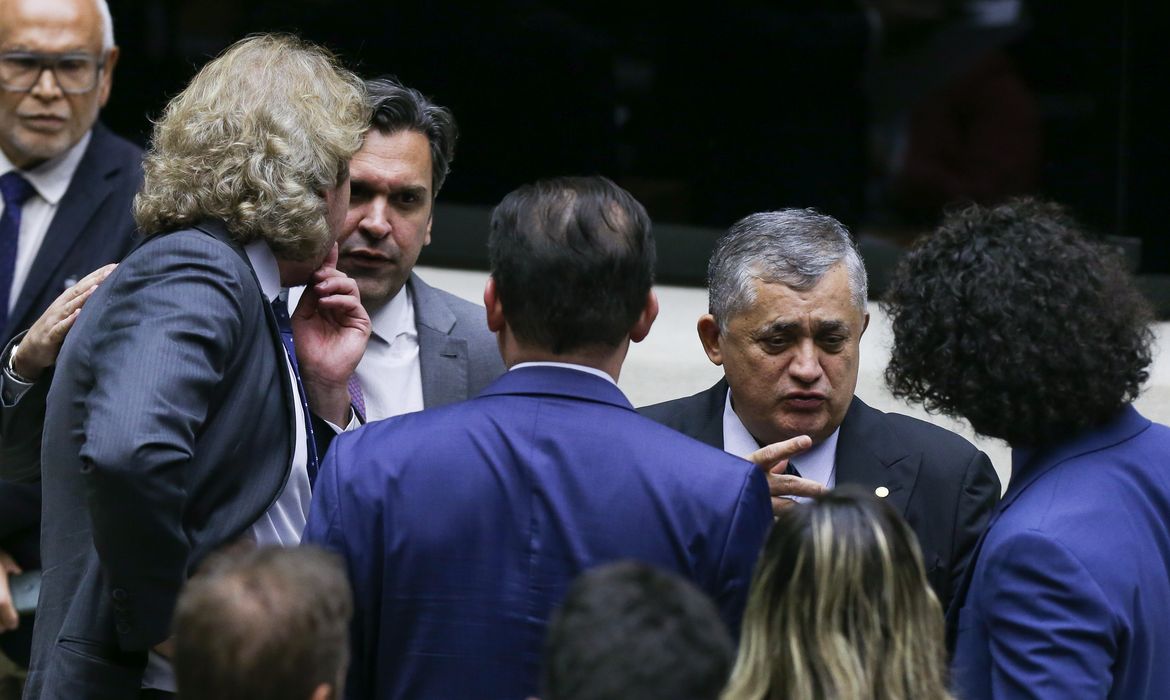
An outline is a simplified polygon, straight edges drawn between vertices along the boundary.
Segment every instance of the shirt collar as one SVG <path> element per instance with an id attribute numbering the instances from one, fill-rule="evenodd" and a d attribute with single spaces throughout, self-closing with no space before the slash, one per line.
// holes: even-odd
<path id="1" fill-rule="evenodd" d="M 594 375 L 604 379 L 616 386 L 616 381 L 607 373 L 599 369 L 592 367 L 571 363 L 547 361 L 520 362 L 509 369 L 514 370 L 526 367 L 557 367 L 570 369 L 579 371 Z"/>
<path id="2" fill-rule="evenodd" d="M 275 257 L 268 246 L 267 242 L 263 240 L 257 240 L 245 245 L 244 250 L 260 284 L 262 292 L 266 300 L 270 302 L 279 296 L 281 289 L 279 268 Z"/>
<path id="3" fill-rule="evenodd" d="M 838 427 L 830 436 L 807 451 L 793 458 L 801 475 L 825 484 L 830 484 L 835 470 L 835 458 L 840 428 Z M 724 439 L 724 451 L 741 457 L 746 457 L 762 447 L 750 433 L 733 409 L 730 388 L 726 396 L 723 417 Z"/>
<path id="4" fill-rule="evenodd" d="M 386 342 L 391 343 L 402 334 L 417 334 L 412 297 L 408 285 L 404 285 L 398 293 L 387 303 L 371 315 L 372 330 L 374 334 Z"/>
<path id="5" fill-rule="evenodd" d="M 15 167 L 0 150 L 0 175 L 12 171 L 19 171 L 34 188 L 39 196 L 50 204 L 56 206 L 64 195 L 92 137 L 91 129 L 73 146 L 60 155 L 28 170 L 21 170 Z"/>

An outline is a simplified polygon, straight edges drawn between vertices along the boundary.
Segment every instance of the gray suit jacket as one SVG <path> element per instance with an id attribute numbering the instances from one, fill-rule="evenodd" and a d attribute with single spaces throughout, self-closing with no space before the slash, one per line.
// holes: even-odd
<path id="1" fill-rule="evenodd" d="M 486 326 L 485 309 L 449 293 L 430 286 L 413 273 L 408 282 L 412 294 L 419 340 L 419 350 L 424 406 L 429 409 L 465 400 L 475 396 L 505 371 L 495 336 Z"/>
<path id="2" fill-rule="evenodd" d="M 243 250 L 232 242 L 222 225 L 214 223 L 153 237 L 130 254 L 88 302 L 63 347 L 48 399 L 44 438 L 42 533 L 43 582 L 25 699 L 32 700 L 129 700 L 137 697 L 147 650 L 167 637 L 177 593 L 195 567 L 211 551 L 242 536 L 278 496 L 289 473 L 294 437 L 293 393 L 274 316 Z"/>
<path id="3" fill-rule="evenodd" d="M 999 499 L 1001 485 L 988 457 L 959 435 L 929 423 L 904 415 L 880 412 L 854 397 L 839 430 L 836 460 L 837 484 L 854 483 L 871 490 L 883 485 L 890 491 L 887 500 L 903 515 L 919 539 L 928 578 L 945 612 L 967 567 L 975 545 Z M 725 379 L 695 395 L 638 409 L 642 414 L 712 446 L 723 448 L 723 414 L 728 387 Z"/>

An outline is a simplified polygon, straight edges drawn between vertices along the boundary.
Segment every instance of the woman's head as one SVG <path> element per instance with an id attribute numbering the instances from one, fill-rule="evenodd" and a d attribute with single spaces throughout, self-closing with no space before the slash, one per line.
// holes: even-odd
<path id="1" fill-rule="evenodd" d="M 739 657 L 725 698 L 741 700 L 783 697 L 851 699 L 870 698 L 946 698 L 942 611 L 927 582 L 918 543 L 905 521 L 886 503 L 862 491 L 843 486 L 811 503 L 787 509 L 777 520 L 756 569 L 744 621 Z"/>

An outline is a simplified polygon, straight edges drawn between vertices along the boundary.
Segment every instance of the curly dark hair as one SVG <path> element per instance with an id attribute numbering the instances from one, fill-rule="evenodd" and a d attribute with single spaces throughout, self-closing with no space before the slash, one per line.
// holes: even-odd
<path id="1" fill-rule="evenodd" d="M 900 264 L 883 305 L 891 321 L 895 341 L 885 379 L 895 396 L 922 402 L 927 410 L 966 418 L 978 433 L 1006 440 L 1011 446 L 1040 447 L 1106 422 L 1137 396 L 1148 375 L 1153 338 L 1150 309 L 1113 248 L 1084 235 L 1075 221 L 1058 205 L 1024 198 L 994 207 L 973 206 L 949 213 L 937 231 L 919 242 Z"/>

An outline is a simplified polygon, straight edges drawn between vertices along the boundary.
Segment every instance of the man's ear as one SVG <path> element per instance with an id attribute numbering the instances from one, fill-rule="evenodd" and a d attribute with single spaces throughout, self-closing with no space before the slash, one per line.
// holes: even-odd
<path id="1" fill-rule="evenodd" d="M 485 286 L 483 299 L 486 312 L 487 327 L 494 333 L 498 333 L 502 331 L 505 324 L 503 308 L 498 295 L 495 282 L 493 277 L 489 276 Z"/>
<path id="2" fill-rule="evenodd" d="M 653 290 L 650 290 L 647 296 L 646 304 L 642 312 L 630 332 L 630 338 L 633 343 L 641 342 L 648 334 L 659 312 L 659 305 L 656 295 Z"/>
<path id="3" fill-rule="evenodd" d="M 424 247 L 431 243 L 432 227 L 433 219 L 433 207 L 428 217 L 426 227 L 426 233 L 425 238 L 423 244 Z"/>
<path id="4" fill-rule="evenodd" d="M 867 310 L 864 314 L 862 327 L 860 335 L 859 333 L 859 339 L 863 335 L 868 327 L 870 320 L 870 315 Z"/>
<path id="5" fill-rule="evenodd" d="M 712 363 L 718 366 L 724 364 L 720 345 L 721 337 L 718 322 L 712 314 L 706 313 L 699 318 L 697 324 L 697 332 L 705 352 Z"/>

